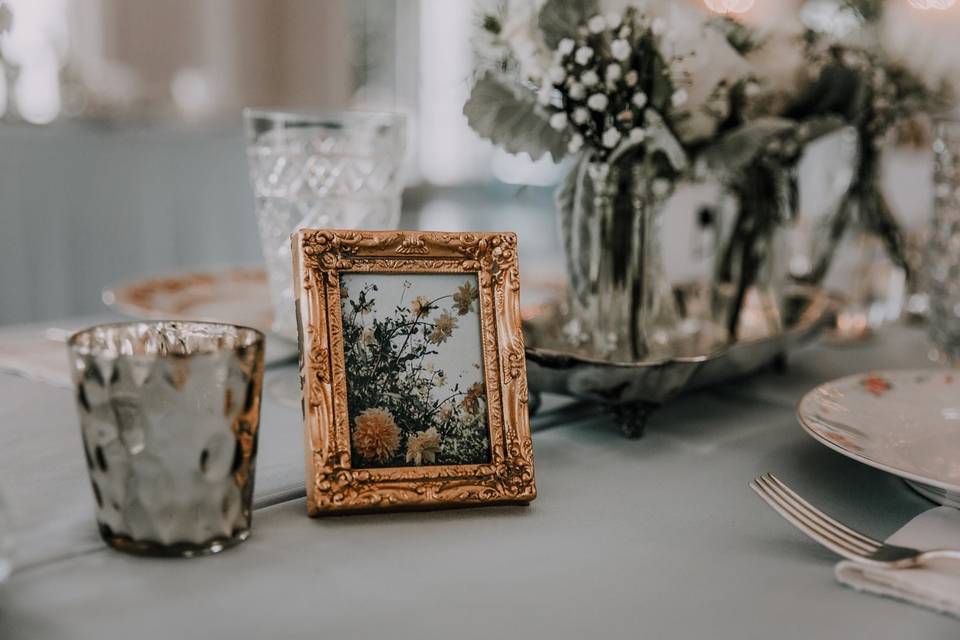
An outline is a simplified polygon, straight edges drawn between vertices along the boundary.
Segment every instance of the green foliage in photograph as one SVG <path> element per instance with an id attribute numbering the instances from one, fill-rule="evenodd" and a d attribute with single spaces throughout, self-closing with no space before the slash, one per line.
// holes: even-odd
<path id="1" fill-rule="evenodd" d="M 353 466 L 358 467 L 386 467 L 485 463 L 491 459 L 482 363 L 466 361 L 457 372 L 438 367 L 442 350 L 451 348 L 450 339 L 467 323 L 479 323 L 478 292 L 475 278 L 466 280 L 454 292 L 434 298 L 416 294 L 413 282 L 405 281 L 390 312 L 381 298 L 394 295 L 375 284 L 366 283 L 356 292 L 341 288 L 346 369 L 348 378 L 348 410 L 350 422 Z"/>

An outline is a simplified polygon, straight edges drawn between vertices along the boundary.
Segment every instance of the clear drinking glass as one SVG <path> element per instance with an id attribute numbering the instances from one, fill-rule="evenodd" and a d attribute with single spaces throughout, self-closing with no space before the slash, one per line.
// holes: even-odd
<path id="1" fill-rule="evenodd" d="M 99 325 L 70 336 L 68 346 L 85 454 L 96 505 L 96 516 L 101 535 L 108 545 L 119 550 L 149 555 L 192 556 L 218 552 L 249 537 L 263 374 L 264 335 L 255 329 L 212 323 L 159 321 Z"/>
<path id="2" fill-rule="evenodd" d="M 937 349 L 936 357 L 955 364 L 960 363 L 960 120 L 943 118 L 935 123 L 933 148 L 934 156 L 934 213 L 928 241 L 927 264 L 927 280 L 929 296 L 929 320 L 930 336 Z"/>
<path id="3" fill-rule="evenodd" d="M 290 235 L 302 227 L 349 229 L 395 229 L 400 217 L 401 173 L 405 135 L 405 119 L 400 113 L 348 112 L 333 114 L 316 114 L 251 110 L 244 110 L 249 165 L 263 252 L 266 261 L 275 315 L 273 331 L 296 340 L 297 335 L 292 282 Z"/>

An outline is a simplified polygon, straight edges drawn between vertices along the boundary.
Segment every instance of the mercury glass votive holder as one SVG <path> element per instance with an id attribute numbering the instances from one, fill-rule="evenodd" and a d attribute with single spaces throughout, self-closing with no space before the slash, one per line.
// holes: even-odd
<path id="1" fill-rule="evenodd" d="M 219 552 L 246 539 L 250 534 L 254 480 L 264 363 L 264 335 L 257 330 L 233 325 L 195 322 L 153 321 L 100 325 L 73 334 L 67 342 L 85 453 L 101 536 L 112 548 L 137 554 L 187 557 Z"/>
<path id="2" fill-rule="evenodd" d="M 274 310 L 273 332 L 295 339 L 297 335 L 292 278 L 290 235 L 303 227 L 382 230 L 397 228 L 401 211 L 402 169 L 405 145 L 405 117 L 397 113 L 352 111 L 336 113 L 308 113 L 248 109 L 244 111 L 250 179 L 254 193 L 261 244 L 266 264 Z"/>

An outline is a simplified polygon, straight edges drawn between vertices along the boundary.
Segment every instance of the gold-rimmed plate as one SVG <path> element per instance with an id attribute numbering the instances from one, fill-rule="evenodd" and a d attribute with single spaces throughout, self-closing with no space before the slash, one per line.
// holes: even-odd
<path id="1" fill-rule="evenodd" d="M 228 267 L 219 269 L 190 271 L 146 278 L 119 284 L 105 289 L 102 294 L 103 301 L 109 307 L 125 315 L 139 318 L 193 320 L 224 322 L 257 328 L 265 332 L 270 330 L 273 317 L 268 281 L 265 269 L 258 267 Z"/>
<path id="2" fill-rule="evenodd" d="M 960 372 L 942 369 L 878 371 L 846 377 L 820 385 L 806 394 L 798 404 L 797 413 L 800 424 L 816 440 L 850 458 L 900 477 L 921 494 L 939 504 L 960 507 L 960 407 Z"/>

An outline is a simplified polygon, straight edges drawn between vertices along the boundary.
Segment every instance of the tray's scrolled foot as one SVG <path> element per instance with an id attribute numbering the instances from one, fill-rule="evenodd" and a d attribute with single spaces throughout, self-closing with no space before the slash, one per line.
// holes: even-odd
<path id="1" fill-rule="evenodd" d="M 786 352 L 782 352 L 775 356 L 771 364 L 774 372 L 781 375 L 787 373 L 788 369 L 788 357 Z"/>
<path id="2" fill-rule="evenodd" d="M 655 404 L 645 403 L 614 405 L 611 408 L 624 436 L 630 439 L 635 439 L 639 438 L 643 435 L 649 415 L 659 406 Z"/>

